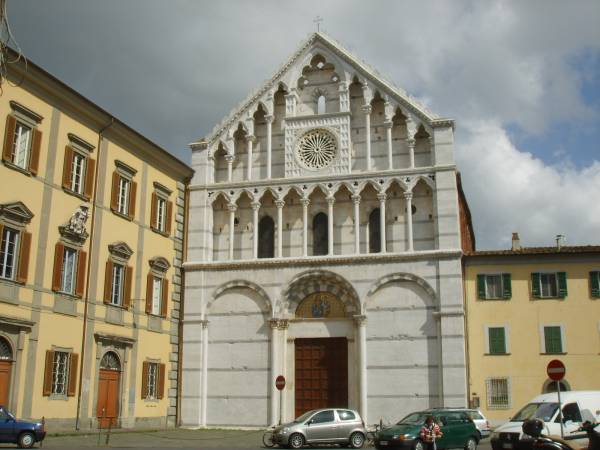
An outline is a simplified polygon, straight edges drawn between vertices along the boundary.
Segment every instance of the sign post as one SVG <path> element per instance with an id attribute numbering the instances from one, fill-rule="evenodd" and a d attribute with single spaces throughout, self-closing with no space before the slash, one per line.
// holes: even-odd
<path id="1" fill-rule="evenodd" d="M 563 424 L 562 407 L 561 399 L 560 394 L 560 381 L 563 379 L 566 372 L 566 369 L 563 363 L 559 360 L 553 360 L 548 363 L 547 368 L 547 374 L 550 379 L 556 382 L 556 389 L 558 397 L 559 415 L 561 434 L 561 438 L 564 438 Z"/>
<path id="2" fill-rule="evenodd" d="M 279 421 L 279 425 L 281 425 L 282 421 L 282 410 L 283 406 L 282 397 L 283 389 L 285 388 L 286 382 L 284 375 L 280 375 L 276 378 L 275 383 L 275 387 L 279 390 L 280 394 L 280 408 Z"/>

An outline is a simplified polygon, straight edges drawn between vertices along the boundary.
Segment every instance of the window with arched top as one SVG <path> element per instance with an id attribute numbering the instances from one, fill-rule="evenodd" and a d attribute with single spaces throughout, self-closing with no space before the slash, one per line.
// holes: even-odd
<path id="1" fill-rule="evenodd" d="M 260 221 L 258 225 L 258 258 L 274 258 L 274 228 L 275 228 L 273 219 L 269 216 L 264 216 Z"/>
<path id="2" fill-rule="evenodd" d="M 121 368 L 120 362 L 118 356 L 113 352 L 109 350 L 102 358 L 100 364 L 100 368 L 102 369 L 119 371 Z"/>
<path id="3" fill-rule="evenodd" d="M 322 114 L 326 113 L 326 100 L 325 96 L 321 94 L 317 99 L 317 114 Z"/>
<path id="4" fill-rule="evenodd" d="M 369 253 L 377 253 L 381 252 L 381 245 L 380 222 L 380 209 L 376 208 L 372 210 L 369 216 Z"/>
<path id="5" fill-rule="evenodd" d="M 5 338 L 1 337 L 0 338 L 0 360 L 12 360 L 12 348 L 10 344 Z"/>
<path id="6" fill-rule="evenodd" d="M 316 215 L 313 220 L 313 255 L 326 255 L 328 252 L 328 218 L 326 214 L 321 212 Z"/>

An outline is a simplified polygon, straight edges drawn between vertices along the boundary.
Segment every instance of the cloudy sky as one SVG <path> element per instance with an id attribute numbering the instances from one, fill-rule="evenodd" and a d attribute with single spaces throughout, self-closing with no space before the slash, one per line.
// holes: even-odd
<path id="1" fill-rule="evenodd" d="M 187 144 L 209 132 L 237 103 L 271 76 L 315 28 L 314 18 L 321 15 L 323 30 L 439 115 L 456 119 L 456 157 L 473 217 L 478 248 L 507 248 L 512 231 L 519 231 L 523 245 L 552 245 L 556 234 L 565 234 L 568 244 L 600 244 L 600 21 L 600 1 L 507 1 L 259 0 L 218 1 L 90 0 L 7 0 L 9 21 L 14 37 L 26 56 L 187 163 L 191 161 Z"/>

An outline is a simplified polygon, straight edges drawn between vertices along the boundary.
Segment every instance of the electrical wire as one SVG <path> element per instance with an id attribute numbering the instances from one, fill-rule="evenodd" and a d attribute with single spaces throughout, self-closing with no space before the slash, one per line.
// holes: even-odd
<path id="1" fill-rule="evenodd" d="M 3 91 L 2 85 L 6 82 L 16 87 L 22 84 L 25 75 L 15 84 L 9 82 L 7 77 L 9 64 L 19 63 L 22 59 L 25 65 L 25 74 L 27 71 L 27 61 L 21 49 L 10 28 L 7 15 L 7 0 L 0 0 L 0 95 L 2 95 Z M 11 45 L 17 54 L 15 58 L 11 59 L 10 60 L 8 51 Z"/>

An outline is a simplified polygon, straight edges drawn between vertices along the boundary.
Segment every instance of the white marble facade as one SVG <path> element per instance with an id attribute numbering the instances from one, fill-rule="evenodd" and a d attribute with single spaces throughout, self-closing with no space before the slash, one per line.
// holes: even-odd
<path id="1" fill-rule="evenodd" d="M 192 165 L 196 172 L 190 188 L 188 253 L 185 267 L 185 299 L 182 372 L 182 423 L 188 426 L 264 426 L 295 415 L 295 338 L 346 337 L 348 345 L 348 407 L 358 409 L 368 423 L 395 420 L 414 409 L 446 405 L 466 406 L 466 380 L 458 202 L 453 147 L 453 121 L 438 118 L 321 32 L 311 35 L 269 82 L 235 109 L 208 137 L 192 145 Z M 307 295 L 325 291 L 344 303 L 344 315 L 335 317 L 297 318 L 297 306 Z M 278 374 L 286 375 L 287 383 L 281 399 L 273 381 Z"/>

